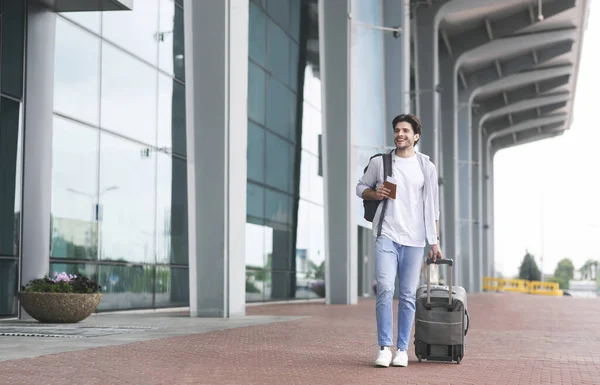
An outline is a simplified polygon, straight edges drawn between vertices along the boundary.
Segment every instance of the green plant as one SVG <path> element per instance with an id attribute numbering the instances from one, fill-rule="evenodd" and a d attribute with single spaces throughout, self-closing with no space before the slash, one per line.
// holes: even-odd
<path id="1" fill-rule="evenodd" d="M 31 280 L 26 286 L 22 286 L 21 290 L 25 292 L 65 293 L 80 293 L 87 294 L 100 292 L 100 287 L 97 283 L 82 275 L 68 275 L 64 272 L 60 274 L 56 273 L 53 279 L 46 276 L 45 278 Z"/>

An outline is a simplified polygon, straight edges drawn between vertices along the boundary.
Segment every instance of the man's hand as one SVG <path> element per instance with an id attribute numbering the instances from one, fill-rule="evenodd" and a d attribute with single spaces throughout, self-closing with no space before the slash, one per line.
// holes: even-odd
<path id="1" fill-rule="evenodd" d="M 434 263 L 439 257 L 439 259 L 443 259 L 444 258 L 438 243 L 433 245 L 432 244 L 429 253 L 429 259 L 430 257 L 433 261 Z"/>
<path id="2" fill-rule="evenodd" d="M 376 194 L 376 200 L 383 200 L 383 199 L 388 197 L 391 191 L 382 185 L 378 186 L 375 192 Z"/>

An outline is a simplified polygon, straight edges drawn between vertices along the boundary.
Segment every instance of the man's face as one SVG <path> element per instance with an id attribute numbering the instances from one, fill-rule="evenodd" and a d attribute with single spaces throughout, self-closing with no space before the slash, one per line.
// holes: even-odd
<path id="1" fill-rule="evenodd" d="M 419 134 L 414 134 L 411 124 L 407 122 L 399 122 L 394 129 L 394 140 L 395 144 L 398 149 L 406 149 L 414 146 L 415 141 L 417 141 L 419 137 Z"/>

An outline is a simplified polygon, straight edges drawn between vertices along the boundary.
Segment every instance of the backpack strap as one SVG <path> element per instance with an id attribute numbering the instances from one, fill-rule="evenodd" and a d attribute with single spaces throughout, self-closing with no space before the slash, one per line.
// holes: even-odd
<path id="1" fill-rule="evenodd" d="M 384 181 L 387 180 L 387 177 L 392 175 L 392 152 L 395 150 L 391 150 L 393 151 L 387 154 L 382 154 L 383 159 Z M 379 219 L 377 236 L 381 236 L 382 226 L 383 221 L 386 211 L 387 207 L 388 199 L 384 199 L 381 214 Z"/>

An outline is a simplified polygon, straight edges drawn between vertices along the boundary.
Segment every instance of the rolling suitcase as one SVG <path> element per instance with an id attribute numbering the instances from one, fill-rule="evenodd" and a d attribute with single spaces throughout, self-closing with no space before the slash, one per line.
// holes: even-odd
<path id="1" fill-rule="evenodd" d="M 419 361 L 424 360 L 457 362 L 459 365 L 465 353 L 465 344 L 469 323 L 469 316 L 467 310 L 467 295 L 465 289 L 459 286 L 452 286 L 452 275 L 453 261 L 449 259 L 437 259 L 435 264 L 445 264 L 449 266 L 448 277 L 449 286 L 439 286 L 430 284 L 429 268 L 427 268 L 427 284 L 419 287 L 416 296 L 415 329 L 415 353 Z M 428 258 L 427 266 L 435 262 Z"/>

